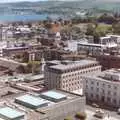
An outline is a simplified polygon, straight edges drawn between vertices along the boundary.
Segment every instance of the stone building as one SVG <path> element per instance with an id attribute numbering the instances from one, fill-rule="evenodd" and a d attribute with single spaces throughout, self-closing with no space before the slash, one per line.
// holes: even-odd
<path id="1" fill-rule="evenodd" d="M 81 94 L 82 94 L 83 85 L 83 81 L 81 79 L 81 75 L 94 74 L 95 74 L 101 71 L 101 67 L 97 61 L 88 60 L 72 61 L 57 61 L 53 60 L 55 61 L 50 61 L 46 63 L 44 74 L 45 76 L 45 84 L 48 90 L 49 89 L 58 88 L 63 90 L 70 91 L 77 93 L 77 92 Z"/>

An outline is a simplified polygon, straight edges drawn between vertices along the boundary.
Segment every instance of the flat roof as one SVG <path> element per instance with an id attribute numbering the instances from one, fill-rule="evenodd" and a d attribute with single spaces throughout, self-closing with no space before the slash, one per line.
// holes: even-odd
<path id="1" fill-rule="evenodd" d="M 99 63 L 97 61 L 89 60 L 79 60 L 81 61 L 76 61 L 72 62 L 69 64 L 62 64 L 50 66 L 50 68 L 58 70 L 66 70 L 79 67 L 82 66 L 80 67 L 92 64 L 94 64 Z"/>
<path id="2" fill-rule="evenodd" d="M 23 112 L 20 112 L 16 110 L 9 107 L 3 107 L 5 108 L 0 108 L 0 114 L 1 118 L 2 116 L 7 119 L 7 118 L 10 119 L 14 119 L 25 115 L 24 114 Z"/>
<path id="3" fill-rule="evenodd" d="M 0 120 L 6 120 L 1 118 L 0 118 Z"/>
<path id="4" fill-rule="evenodd" d="M 113 69 L 115 68 L 111 69 L 100 72 L 96 74 L 91 74 L 93 75 L 90 74 L 86 76 L 83 75 L 83 77 L 91 79 L 96 79 L 102 81 L 106 81 L 110 83 L 110 82 L 120 84 L 120 79 L 119 81 L 120 75 L 120 69 Z"/>
<path id="5" fill-rule="evenodd" d="M 44 75 L 43 74 L 39 74 L 37 75 L 32 75 L 25 77 L 25 80 L 32 80 L 30 81 L 34 80 L 43 79 L 44 77 Z"/>
<path id="6" fill-rule="evenodd" d="M 28 49 L 30 47 L 27 46 L 23 46 L 25 47 L 13 47 L 7 48 L 3 48 L 3 50 L 15 50 L 24 49 Z"/>
<path id="7" fill-rule="evenodd" d="M 39 97 L 35 97 L 31 95 L 27 94 L 29 95 L 24 95 L 17 98 L 15 99 L 18 100 L 27 104 L 29 104 L 33 106 L 38 106 L 42 105 L 46 103 L 48 103 L 48 101 Z"/>
<path id="8" fill-rule="evenodd" d="M 58 100 L 66 97 L 66 95 L 60 93 L 55 91 L 47 91 L 49 92 L 45 92 L 40 95 L 43 95 L 50 98 L 57 99 Z"/>
<path id="9" fill-rule="evenodd" d="M 101 44 L 97 44 L 89 43 L 78 43 L 78 45 L 90 46 L 97 47 L 104 47 L 106 45 Z"/>

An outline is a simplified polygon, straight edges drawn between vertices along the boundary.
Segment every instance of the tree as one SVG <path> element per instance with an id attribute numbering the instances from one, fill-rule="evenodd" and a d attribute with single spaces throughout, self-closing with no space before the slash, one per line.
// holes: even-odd
<path id="1" fill-rule="evenodd" d="M 87 29 L 86 35 L 92 35 L 93 37 L 95 30 L 95 26 L 94 28 L 93 24 L 88 24 Z"/>
<path id="2" fill-rule="evenodd" d="M 16 68 L 16 69 L 18 73 L 25 73 L 25 69 L 24 66 L 21 65 Z"/>
<path id="3" fill-rule="evenodd" d="M 115 17 L 106 13 L 105 13 L 99 17 L 98 20 L 99 22 L 103 22 L 109 24 L 111 24 L 115 22 L 116 21 Z"/>
<path id="4" fill-rule="evenodd" d="M 81 120 L 85 120 L 87 117 L 86 113 L 78 113 L 74 116 L 77 118 Z"/>
<path id="5" fill-rule="evenodd" d="M 31 73 L 36 74 L 40 72 L 40 64 L 41 66 L 40 61 L 32 61 L 28 63 L 27 68 L 27 73 Z"/>
<path id="6" fill-rule="evenodd" d="M 11 70 L 10 69 L 7 73 L 8 75 L 13 76 L 13 71 Z"/>
<path id="7" fill-rule="evenodd" d="M 101 33 L 95 31 L 93 35 L 94 39 L 94 43 L 98 44 L 100 40 L 101 34 Z"/>
<path id="8" fill-rule="evenodd" d="M 72 118 L 68 116 L 69 117 L 67 117 L 63 120 L 72 120 Z"/>
<path id="9" fill-rule="evenodd" d="M 24 52 L 22 58 L 22 62 L 28 62 L 29 60 L 29 53 L 28 52 Z"/>
<path id="10" fill-rule="evenodd" d="M 113 33 L 118 34 L 120 34 L 120 23 L 114 23 L 112 24 L 113 32 Z"/>

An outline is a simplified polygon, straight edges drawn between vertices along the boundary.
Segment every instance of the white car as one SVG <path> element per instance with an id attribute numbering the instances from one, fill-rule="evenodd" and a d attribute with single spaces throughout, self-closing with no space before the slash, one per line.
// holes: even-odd
<path id="1" fill-rule="evenodd" d="M 97 110 L 96 111 L 94 115 L 95 117 L 103 119 L 104 117 L 105 119 L 105 114 L 103 110 L 99 109 Z"/>
<path id="2" fill-rule="evenodd" d="M 117 115 L 118 113 L 120 116 L 120 107 L 117 111 Z"/>

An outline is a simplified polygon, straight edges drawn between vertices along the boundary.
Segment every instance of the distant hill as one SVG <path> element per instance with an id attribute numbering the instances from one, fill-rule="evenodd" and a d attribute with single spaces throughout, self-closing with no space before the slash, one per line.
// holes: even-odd
<path id="1" fill-rule="evenodd" d="M 52 9 L 53 11 L 55 7 L 55 11 L 56 10 L 67 8 L 72 9 L 70 10 L 75 9 L 90 9 L 103 10 L 114 11 L 112 10 L 120 11 L 120 0 L 47 0 L 43 1 L 43 0 L 41 2 L 41 0 L 37 2 L 20 2 L 12 3 L 0 4 L 0 9 L 2 12 L 3 8 L 6 10 L 9 8 L 34 8 L 35 10 L 35 8 L 39 9 L 37 8 L 43 9 L 48 11 Z M 57 9 L 58 8 L 60 9 Z"/>

